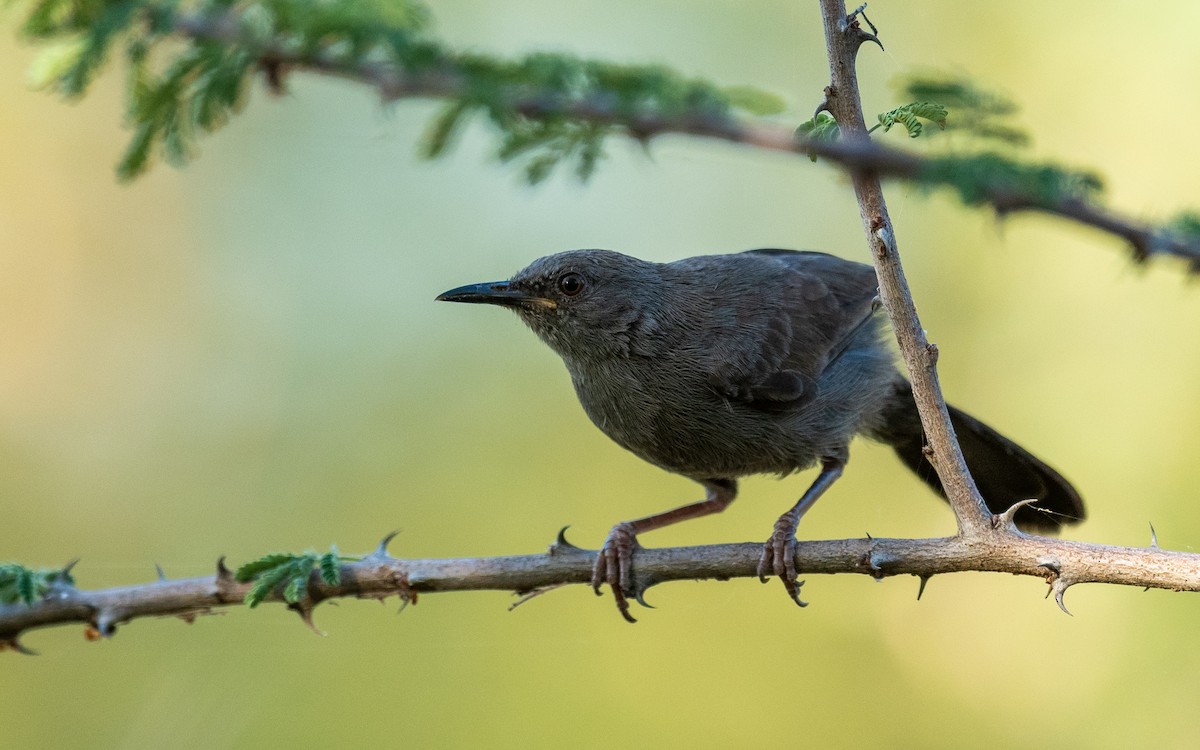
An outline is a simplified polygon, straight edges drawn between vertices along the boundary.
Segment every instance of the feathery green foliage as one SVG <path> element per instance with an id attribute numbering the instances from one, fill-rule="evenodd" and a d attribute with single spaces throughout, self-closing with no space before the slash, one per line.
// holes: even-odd
<path id="1" fill-rule="evenodd" d="M 176 165 L 191 158 L 199 134 L 217 129 L 244 105 L 254 73 L 263 71 L 271 88 L 278 90 L 289 67 L 310 67 L 374 81 L 386 99 L 403 94 L 438 96 L 448 101 L 427 132 L 422 152 L 431 157 L 442 155 L 468 120 L 478 115 L 500 133 L 499 160 L 521 162 L 529 182 L 542 181 L 562 162 L 572 162 L 580 179 L 589 178 L 603 154 L 604 138 L 620 129 L 637 137 L 664 120 L 682 118 L 723 124 L 733 111 L 767 114 L 783 109 L 779 97 L 748 87 L 720 88 L 658 66 L 630 66 L 583 60 L 568 55 L 532 54 L 516 61 L 454 52 L 432 38 L 428 9 L 412 0 L 34 0 L 22 28 L 26 37 L 49 43 L 29 73 L 33 84 L 74 98 L 82 95 L 115 46 L 123 45 L 128 66 L 127 119 L 134 134 L 117 170 L 123 180 L 143 173 L 157 153 Z M 587 122 L 573 116 L 584 110 L 596 116 Z M 181 43 L 163 44 L 170 37 Z"/>
<path id="2" fill-rule="evenodd" d="M 337 585 L 340 581 L 340 562 L 360 559 L 340 555 L 335 545 L 329 552 L 319 555 L 311 550 L 299 555 L 284 553 L 274 553 L 243 565 L 236 571 L 235 578 L 240 582 L 255 582 L 245 596 L 244 602 L 252 608 L 264 601 L 272 592 L 282 588 L 282 597 L 287 603 L 294 604 L 301 601 L 305 595 L 314 570 L 318 571 L 321 580 L 329 585 Z"/>
<path id="3" fill-rule="evenodd" d="M 920 136 L 923 130 L 922 119 L 933 122 L 941 129 L 946 128 L 947 112 L 945 107 L 939 104 L 931 102 L 914 102 L 878 115 L 879 126 L 887 133 L 894 125 L 899 124 L 905 128 L 911 138 L 916 138 Z"/>
<path id="4" fill-rule="evenodd" d="M 31 569 L 17 563 L 0 563 L 0 604 L 10 604 L 21 602 L 29 605 L 45 596 L 54 583 L 72 585 L 74 581 L 68 569 Z"/>
<path id="5" fill-rule="evenodd" d="M 840 129 L 834 117 L 826 112 L 818 112 L 814 117 L 798 126 L 795 131 L 796 137 L 813 141 L 836 141 L 840 136 Z M 809 151 L 809 161 L 816 162 L 816 154 Z"/>
<path id="6" fill-rule="evenodd" d="M 963 78 L 931 74 L 906 77 L 899 84 L 902 97 L 929 104 L 939 105 L 953 115 L 944 119 L 940 124 L 942 129 L 963 134 L 976 139 L 996 141 L 1009 146 L 1020 147 L 1028 145 L 1028 135 L 1009 121 L 1017 112 L 1016 104 L 996 92 L 986 90 Z"/>
<path id="7" fill-rule="evenodd" d="M 1092 172 L 1071 170 L 1051 164 L 1025 163 L 994 153 L 975 154 L 934 157 L 918 177 L 919 181 L 931 186 L 944 185 L 956 190 L 961 200 L 968 205 L 978 205 L 995 199 L 997 194 L 1010 196 L 1024 205 L 1047 206 L 1067 200 L 1087 202 L 1095 199 L 1104 188 L 1101 179 Z"/>

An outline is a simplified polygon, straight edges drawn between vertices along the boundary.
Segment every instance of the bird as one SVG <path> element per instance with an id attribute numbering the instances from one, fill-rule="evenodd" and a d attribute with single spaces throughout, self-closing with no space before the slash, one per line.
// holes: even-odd
<path id="1" fill-rule="evenodd" d="M 819 474 L 793 507 L 778 517 L 756 569 L 760 580 L 779 576 L 792 600 L 803 607 L 795 565 L 797 524 L 808 509 L 844 473 L 852 438 L 859 435 L 891 446 L 904 465 L 944 498 L 944 491 L 925 454 L 926 443 L 909 381 L 898 371 L 879 308 L 877 276 L 872 266 L 820 252 L 765 248 L 658 263 L 603 249 L 570 250 L 539 258 L 507 280 L 463 285 L 436 296 L 439 301 L 496 305 L 510 309 L 563 360 L 583 409 L 594 424 L 617 444 L 657 467 L 694 480 L 705 488 L 704 500 L 613 526 L 596 557 L 591 583 L 597 595 L 608 583 L 622 617 L 633 623 L 627 596 L 645 604 L 633 565 L 639 534 L 724 510 L 736 498 L 739 478 L 761 474 L 785 476 L 816 466 Z M 1017 509 L 1013 518 L 1021 530 L 1051 533 L 1086 516 L 1081 496 L 1061 474 L 999 432 L 955 407 L 948 409 L 968 467 L 990 511 L 998 514 L 1027 499 L 1037 503 Z"/>

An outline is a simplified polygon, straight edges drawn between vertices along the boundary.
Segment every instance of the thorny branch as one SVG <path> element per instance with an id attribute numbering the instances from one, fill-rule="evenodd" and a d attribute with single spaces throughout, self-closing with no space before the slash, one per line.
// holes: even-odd
<path id="1" fill-rule="evenodd" d="M 936 574 L 967 571 L 999 572 L 1040 577 L 1048 582 L 1059 606 L 1066 610 L 1062 597 L 1068 587 L 1080 583 L 1106 583 L 1173 590 L 1200 591 L 1200 554 L 1162 550 L 1154 543 L 1145 548 L 1098 545 L 1025 535 L 1012 526 L 1010 517 L 999 517 L 998 528 L 973 538 L 896 539 L 872 538 L 799 542 L 797 553 L 797 571 L 809 574 L 860 573 L 879 579 L 899 575 L 914 575 L 923 583 Z M 314 573 L 304 600 L 290 607 L 315 631 L 311 613 L 318 603 L 335 598 L 381 599 L 397 595 L 405 604 L 417 602 L 419 593 L 476 590 L 506 590 L 525 595 L 566 584 L 589 584 L 596 552 L 574 547 L 561 536 L 544 554 L 485 558 L 431 559 L 399 559 L 386 553 L 387 538 L 373 554 L 341 566 L 340 584 L 329 586 Z M 188 622 L 222 608 L 242 604 L 251 583 L 238 583 L 221 561 L 214 575 L 99 590 L 83 590 L 57 583 L 44 598 L 32 604 L 0 605 L 0 647 L 30 653 L 20 639 L 30 629 L 82 623 L 89 638 L 113 636 L 118 625 L 145 617 L 177 617 Z M 761 542 L 673 548 L 639 549 L 635 574 L 648 585 L 677 580 L 756 577 Z M 283 601 L 279 591 L 268 600 Z"/>

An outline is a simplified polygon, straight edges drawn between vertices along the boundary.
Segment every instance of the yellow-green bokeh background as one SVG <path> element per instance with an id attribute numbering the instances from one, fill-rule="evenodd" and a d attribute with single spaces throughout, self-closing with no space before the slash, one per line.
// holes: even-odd
<path id="1" fill-rule="evenodd" d="M 772 245 L 823 249 L 866 260 L 853 194 L 831 168 L 682 137 L 657 141 L 650 156 L 619 140 L 588 186 L 562 176 L 534 190 L 488 159 L 485 130 L 472 128 L 448 160 L 424 163 L 413 152 L 433 106 L 410 102 L 385 112 L 365 87 L 297 75 L 282 99 L 256 88 L 249 106 L 183 170 L 159 166 L 129 187 L 115 184 L 112 167 L 123 147 L 119 72 L 111 69 L 83 102 L 69 106 L 24 85 L 32 51 L 13 40 L 11 10 L 0 43 L 0 558 L 52 566 L 79 555 L 78 583 L 93 588 L 148 580 L 157 561 L 172 576 L 205 575 L 221 553 L 239 562 L 265 552 L 309 547 L 364 551 L 395 527 L 399 556 L 461 556 L 537 552 L 567 523 L 577 544 L 595 547 L 611 523 L 695 498 L 697 488 L 623 453 L 585 420 L 560 362 L 508 313 L 432 302 L 447 287 L 505 276 L 538 255 L 573 247 L 612 247 L 654 260 Z M 30 633 L 38 658 L 0 655 L 0 746 L 13 748 L 524 747 L 791 747 L 1196 747 L 1200 598 L 1095 585 L 1070 590 L 1065 617 L 1033 579 L 968 573 L 934 579 L 919 604 L 913 578 L 809 577 L 810 608 L 799 612 L 776 587 L 749 581 L 661 585 L 633 628 L 582 586 L 556 592 L 509 613 L 502 592 L 429 596 L 397 618 L 394 606 L 352 601 L 319 609 L 320 639 L 276 605 L 197 621 L 136 621 L 107 642 L 85 643 L 80 626 Z M 1196 449 L 1200 433 L 1200 291 L 1169 261 L 1135 270 L 1116 240 L 1057 221 L 1024 215 L 998 226 L 990 216 L 897 184 L 888 191 L 907 268 L 951 398 L 1044 456 L 1080 486 L 1092 515 L 1071 537 L 1113 544 L 1147 544 L 1152 521 L 1165 547 L 1200 545 Z M 869 112 L 896 105 L 886 82 L 917 67 L 965 72 L 1013 94 L 1036 137 L 1035 152 L 1103 171 L 1112 202 L 1134 218 L 1200 204 L 1194 125 L 1200 117 L 1200 7 L 1194 4 L 882 2 L 870 7 L 888 51 L 866 48 L 859 65 Z M 797 122 L 814 108 L 827 76 L 815 2 L 529 2 L 435 2 L 439 28 L 453 43 L 506 54 L 549 48 L 626 61 L 657 61 L 728 84 L 750 83 L 785 93 Z M 938 535 L 952 531 L 952 516 L 881 447 L 858 443 L 846 478 L 805 520 L 801 536 Z M 751 479 L 729 512 L 647 536 L 650 546 L 762 539 L 808 480 Z"/>

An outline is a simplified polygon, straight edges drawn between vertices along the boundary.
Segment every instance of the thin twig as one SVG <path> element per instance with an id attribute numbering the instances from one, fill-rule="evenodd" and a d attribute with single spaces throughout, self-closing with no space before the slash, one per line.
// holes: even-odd
<path id="1" fill-rule="evenodd" d="M 936 471 L 956 516 L 960 535 L 975 535 L 991 529 L 991 516 L 970 475 L 953 429 L 937 376 L 937 349 L 927 341 L 901 265 L 894 229 L 889 216 L 878 172 L 858 167 L 851 175 L 880 285 L 880 298 L 891 319 L 913 386 L 913 391 L 929 447 L 927 454 Z M 856 78 L 855 63 L 858 49 L 871 36 L 860 29 L 856 20 L 848 18 L 843 0 L 821 0 L 832 82 L 825 92 L 827 107 L 837 122 L 845 143 L 861 144 L 869 142 Z"/>

